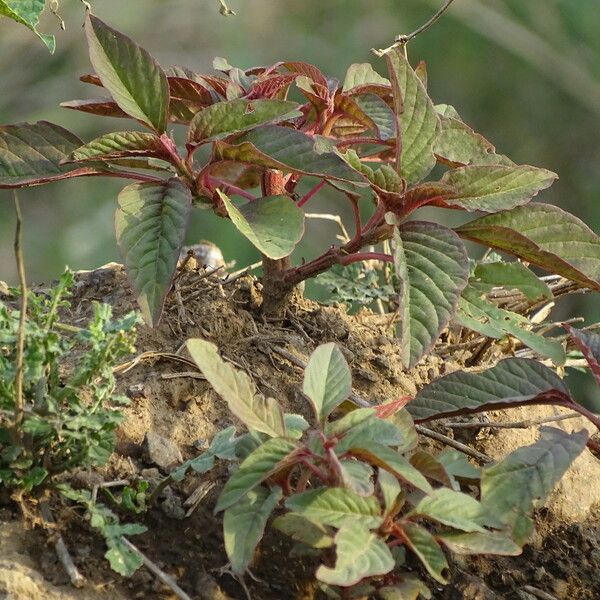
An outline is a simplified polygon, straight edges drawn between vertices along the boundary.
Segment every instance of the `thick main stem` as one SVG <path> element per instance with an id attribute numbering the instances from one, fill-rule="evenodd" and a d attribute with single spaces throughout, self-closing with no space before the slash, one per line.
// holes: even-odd
<path id="1" fill-rule="evenodd" d="M 263 254 L 262 256 L 263 272 L 262 282 L 263 286 L 263 303 L 262 308 L 264 313 L 271 314 L 277 314 L 283 312 L 288 302 L 293 286 L 285 281 L 285 273 L 290 268 L 291 264 L 289 257 L 278 259 L 272 259 Z M 280 170 L 268 169 L 263 174 L 262 184 L 263 196 L 269 196 L 282 195 L 286 194 L 283 174 Z"/>

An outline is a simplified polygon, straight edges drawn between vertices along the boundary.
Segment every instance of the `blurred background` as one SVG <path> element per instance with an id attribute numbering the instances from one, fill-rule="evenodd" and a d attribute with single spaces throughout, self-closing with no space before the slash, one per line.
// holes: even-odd
<path id="1" fill-rule="evenodd" d="M 409 52 L 413 63 L 423 58 L 428 64 L 430 93 L 435 101 L 455 105 L 465 120 L 518 163 L 538 165 L 557 172 L 561 178 L 538 199 L 561 206 L 583 219 L 595 232 L 600 232 L 600 8 L 597 0 L 456 0 L 444 17 L 429 30 L 410 43 Z M 93 12 L 146 47 L 165 66 L 174 64 L 210 71 L 213 57 L 222 56 L 241 69 L 286 59 L 315 63 L 328 75 L 342 79 L 348 64 L 369 61 L 384 75 L 385 64 L 370 53 L 371 47 L 387 47 L 397 33 L 408 33 L 427 20 L 443 0 L 227 0 L 237 16 L 221 17 L 218 0 L 92 0 Z M 100 118 L 59 108 L 60 101 L 97 96 L 95 89 L 78 81 L 79 75 L 91 71 L 81 24 L 84 17 L 83 4 L 77 0 L 60 0 L 59 11 L 67 27 L 62 32 L 54 15 L 46 14 L 39 30 L 57 33 L 57 50 L 53 56 L 28 29 L 0 18 L 0 124 L 42 119 L 57 122 L 87 140 L 107 131 L 126 129 L 125 121 Z M 20 191 L 25 223 L 25 256 L 30 281 L 50 281 L 68 264 L 73 269 L 92 268 L 118 258 L 112 227 L 116 196 L 122 184 L 117 180 L 81 179 Z M 230 223 L 202 210 L 194 214 L 188 242 L 209 239 L 221 247 L 226 259 L 241 268 L 259 258 L 250 245 L 242 242 Z M 11 192 L 0 190 L 0 279 L 14 284 L 16 277 L 12 249 L 14 222 Z M 331 222 L 311 221 L 299 255 L 313 256 L 339 233 Z M 582 314 L 588 325 L 600 319 L 600 304 L 591 296 L 576 296 L 559 309 L 559 316 Z M 343 198 L 327 197 L 309 207 L 313 212 L 346 211 Z M 584 383 L 585 394 L 598 393 Z"/>

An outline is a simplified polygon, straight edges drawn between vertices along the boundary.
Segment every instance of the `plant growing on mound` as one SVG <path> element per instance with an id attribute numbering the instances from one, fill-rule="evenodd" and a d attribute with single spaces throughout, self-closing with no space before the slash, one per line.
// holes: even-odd
<path id="1" fill-rule="evenodd" d="M 57 476 L 77 468 L 86 468 L 104 464 L 113 452 L 116 430 L 123 418 L 119 407 L 128 400 L 115 393 L 114 365 L 122 357 L 133 352 L 134 327 L 139 317 L 134 313 L 112 321 L 110 305 L 95 304 L 93 317 L 85 328 L 79 329 L 63 325 L 59 320 L 59 310 L 68 308 L 69 291 L 73 283 L 73 274 L 67 270 L 47 295 L 28 292 L 28 313 L 24 325 L 24 346 L 22 380 L 22 407 L 17 401 L 16 387 L 18 379 L 17 357 L 20 322 L 20 312 L 0 301 L 0 487 L 30 492 L 39 486 L 48 486 Z M 71 372 L 66 372 L 66 364 L 73 365 Z M 10 292 L 16 296 L 21 292 L 15 289 Z"/>
<path id="2" fill-rule="evenodd" d="M 115 217 L 117 240 L 146 322 L 157 323 L 177 265 L 192 207 L 208 209 L 229 220 L 263 255 L 264 310 L 276 311 L 296 284 L 336 266 L 374 259 L 393 264 L 404 365 L 413 366 L 430 348 L 461 307 L 463 324 L 502 319 L 481 298 L 486 286 L 518 284 L 522 277 L 530 277 L 522 264 L 487 269 L 485 282 L 469 283 L 469 265 L 464 240 L 469 240 L 514 256 L 590 289 L 600 290 L 600 239 L 579 220 L 557 207 L 529 201 L 557 178 L 550 170 L 515 164 L 464 122 L 452 106 L 434 103 L 427 93 L 427 73 L 422 62 L 414 69 L 407 60 L 405 38 L 381 54 L 386 60 L 388 79 L 366 64 L 351 64 L 342 83 L 327 77 L 314 65 L 291 61 L 242 70 L 219 58 L 213 63 L 218 74 L 199 74 L 182 67 L 161 68 L 148 52 L 91 14 L 85 24 L 93 72 L 80 78 L 109 94 L 101 98 L 66 102 L 64 107 L 97 115 L 132 119 L 145 128 L 108 133 L 86 144 L 60 126 L 45 122 L 0 127 L 0 188 L 25 187 L 73 177 L 108 176 L 135 180 L 120 193 Z M 348 200 L 354 215 L 354 233 L 345 243 L 324 248 L 322 254 L 293 265 L 291 255 L 304 232 L 304 205 L 317 203 L 323 186 L 333 187 Z M 453 230 L 435 222 L 408 220 L 424 205 L 485 214 Z M 177 123 L 186 127 L 185 135 L 173 137 L 168 128 Z M 370 251 L 371 246 L 391 242 L 391 251 Z M 436 166 L 444 174 L 437 180 L 426 179 Z M 550 355 L 557 364 L 565 359 L 555 347 Z"/>
<path id="3" fill-rule="evenodd" d="M 448 564 L 444 549 L 460 554 L 519 554 L 533 531 L 532 510 L 536 501 L 545 499 L 574 459 L 583 451 L 589 436 L 585 430 L 570 434 L 560 429 L 544 427 L 537 443 L 516 450 L 499 463 L 477 468 L 458 452 L 446 450 L 436 457 L 417 448 L 418 435 L 414 424 L 451 414 L 464 414 L 494 407 L 543 402 L 552 396 L 573 407 L 570 395 L 558 377 L 549 368 L 529 359 L 506 359 L 484 373 L 453 373 L 427 386 L 413 399 L 405 398 L 382 405 L 358 408 L 347 402 L 352 393 L 350 370 L 339 348 L 332 343 L 319 346 L 312 355 L 304 373 L 303 392 L 314 413 L 310 423 L 298 414 L 284 414 L 276 400 L 260 395 L 249 377 L 220 358 L 216 345 L 200 339 L 188 340 L 187 349 L 210 384 L 227 404 L 230 410 L 249 430 L 237 437 L 234 426 L 218 433 L 207 451 L 171 472 L 170 480 L 181 480 L 190 469 L 201 474 L 211 469 L 218 458 L 240 463 L 223 488 L 214 509 L 225 514 L 223 524 L 225 547 L 234 573 L 241 575 L 247 570 L 272 514 L 277 514 L 271 525 L 295 540 L 294 554 L 315 553 L 322 561 L 315 574 L 330 597 L 378 596 L 382 599 L 432 597 L 427 585 L 406 569 L 407 553 L 413 553 L 434 580 L 446 584 Z M 462 491 L 477 489 L 477 497 Z"/>

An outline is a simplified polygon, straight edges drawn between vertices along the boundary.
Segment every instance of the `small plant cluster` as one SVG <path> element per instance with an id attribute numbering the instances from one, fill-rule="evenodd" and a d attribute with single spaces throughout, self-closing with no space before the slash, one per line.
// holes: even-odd
<path id="1" fill-rule="evenodd" d="M 587 430 L 571 433 L 545 426 L 537 443 L 517 449 L 497 464 L 475 467 L 459 452 L 449 449 L 436 456 L 417 448 L 418 435 L 414 423 L 493 408 L 545 402 L 551 397 L 565 405 L 574 405 L 561 380 L 548 368 L 530 359 L 506 359 L 487 371 L 477 373 L 455 372 L 425 387 L 414 399 L 404 398 L 377 406 L 358 408 L 352 394 L 351 372 L 340 349 L 332 342 L 316 348 L 305 370 L 302 390 L 313 411 L 310 424 L 299 414 L 284 414 L 277 400 L 260 395 L 249 377 L 220 358 L 216 345 L 198 338 L 187 342 L 188 351 L 211 386 L 221 396 L 233 413 L 249 430 L 238 437 L 233 426 L 216 434 L 208 451 L 175 469 L 167 480 L 180 481 L 189 470 L 202 474 L 213 468 L 216 458 L 239 463 L 216 500 L 215 513 L 223 511 L 224 545 L 234 573 L 241 575 L 248 569 L 271 516 L 276 515 L 271 525 L 292 538 L 294 555 L 314 554 L 322 559 L 315 576 L 330 598 L 346 598 L 375 595 L 383 599 L 433 597 L 427 585 L 406 569 L 407 553 L 413 553 L 433 579 L 445 585 L 449 568 L 444 548 L 458 554 L 518 555 L 533 531 L 532 511 L 536 502 L 545 499 L 588 441 Z M 585 355 L 595 352 L 594 367 L 598 373 L 600 335 L 578 332 Z"/>
<path id="2" fill-rule="evenodd" d="M 55 477 L 77 468 L 86 468 L 104 464 L 113 452 L 116 430 L 123 418 L 120 407 L 128 400 L 115 393 L 115 380 L 113 368 L 118 359 L 133 352 L 133 329 L 139 318 L 134 312 L 118 320 L 112 320 L 110 305 L 95 304 L 93 317 L 85 328 L 79 329 L 63 325 L 59 320 L 59 310 L 68 308 L 68 295 L 73 282 L 73 274 L 67 270 L 47 295 L 28 292 L 29 311 L 24 326 L 23 385 L 23 407 L 17 404 L 17 345 L 19 334 L 19 312 L 0 301 L 0 486 L 30 492 L 39 486 L 48 486 Z M 71 373 L 65 373 L 65 363 L 74 365 Z M 20 292 L 15 289 L 10 292 L 16 297 Z"/>

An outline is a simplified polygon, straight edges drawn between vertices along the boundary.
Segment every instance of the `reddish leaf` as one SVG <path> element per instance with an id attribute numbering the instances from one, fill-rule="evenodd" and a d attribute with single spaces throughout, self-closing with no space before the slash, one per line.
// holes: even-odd
<path id="1" fill-rule="evenodd" d="M 545 269 L 596 290 L 600 290 L 600 238 L 579 219 L 555 206 L 531 202 L 527 205 L 481 217 L 457 228 L 456 232 L 462 237 L 511 254 Z"/>
<path id="2" fill-rule="evenodd" d="M 405 396 L 396 400 L 379 405 L 375 406 L 375 412 L 378 417 L 382 419 L 387 419 L 400 410 L 410 402 L 412 398 L 409 396 Z"/>
<path id="3" fill-rule="evenodd" d="M 316 83 L 328 88 L 328 81 L 321 71 L 313 65 L 302 62 L 284 62 L 283 66 L 290 71 L 306 76 Z"/>
<path id="4" fill-rule="evenodd" d="M 95 99 L 87 99 L 67 101 L 60 104 L 61 107 L 88 113 L 100 116 L 105 116 L 119 118 L 131 118 L 128 114 L 123 111 L 114 101 L 109 98 L 99 98 Z"/>
<path id="5" fill-rule="evenodd" d="M 279 99 L 285 99 L 289 88 L 296 78 L 296 74 L 278 74 L 259 80 L 254 83 L 245 98 L 250 99 L 270 98 Z"/>
<path id="6" fill-rule="evenodd" d="M 45 121 L 41 121 L 33 124 L 25 123 L 0 127 L 0 188 L 17 188 L 37 185 L 57 180 L 98 173 L 97 169 L 62 164 L 69 154 L 82 144 L 81 140 L 67 130 L 57 125 Z"/>
<path id="7" fill-rule="evenodd" d="M 564 326 L 571 336 L 573 341 L 582 353 L 590 366 L 590 368 L 599 386 L 600 384 L 600 334 L 593 332 L 574 328 L 568 324 L 564 324 Z"/>

